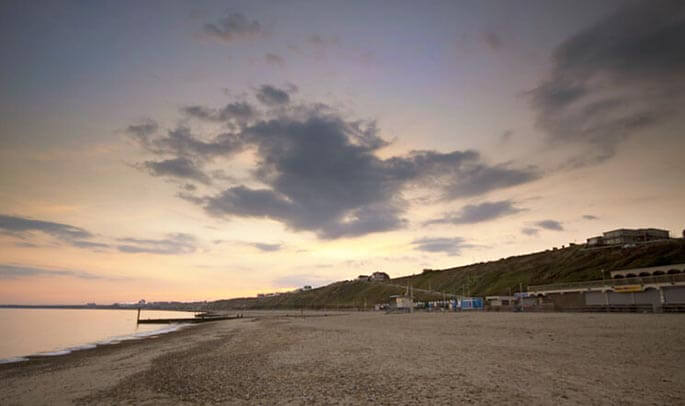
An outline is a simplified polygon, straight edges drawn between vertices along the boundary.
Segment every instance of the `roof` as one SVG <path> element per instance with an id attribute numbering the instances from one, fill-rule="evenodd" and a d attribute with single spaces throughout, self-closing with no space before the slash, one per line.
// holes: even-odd
<path id="1" fill-rule="evenodd" d="M 667 270 L 675 268 L 681 268 L 685 267 L 685 262 L 680 264 L 674 264 L 657 266 L 637 268 L 633 268 L 616 270 L 611 271 L 611 274 L 621 272 L 632 272 L 636 273 L 645 272 L 651 272 L 659 270 Z"/>
<path id="2" fill-rule="evenodd" d="M 656 228 L 639 228 L 635 229 L 627 228 L 618 228 L 620 229 L 616 229 L 604 232 L 604 234 L 609 233 L 620 231 L 652 231 L 669 232 L 669 230 L 660 229 Z"/>

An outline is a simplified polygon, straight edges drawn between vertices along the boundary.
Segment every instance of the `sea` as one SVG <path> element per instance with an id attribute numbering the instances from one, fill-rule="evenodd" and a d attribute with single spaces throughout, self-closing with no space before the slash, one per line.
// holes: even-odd
<path id="1" fill-rule="evenodd" d="M 94 348 L 101 345 L 109 345 L 128 340 L 135 340 L 171 332 L 188 326 L 181 324 L 136 324 L 137 310 L 129 309 L 74 309 L 0 308 L 0 363 L 19 362 L 28 360 L 27 356 L 57 356 L 80 350 Z M 193 318 L 193 312 L 141 310 L 140 318 Z"/>

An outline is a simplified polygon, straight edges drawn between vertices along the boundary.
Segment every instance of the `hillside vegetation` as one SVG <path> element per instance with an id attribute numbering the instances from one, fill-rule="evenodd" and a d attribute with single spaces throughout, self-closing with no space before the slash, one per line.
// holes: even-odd
<path id="1" fill-rule="evenodd" d="M 609 272 L 613 270 L 685 263 L 685 242 L 682 238 L 668 241 L 641 245 L 629 248 L 618 247 L 595 249 L 585 249 L 583 245 L 506 258 L 499 260 L 440 270 L 425 270 L 419 274 L 392 279 L 388 282 L 345 281 L 304 292 L 291 293 L 265 298 L 242 298 L 217 301 L 206 305 L 210 309 L 270 309 L 275 308 L 288 309 L 311 308 L 369 308 L 378 303 L 387 303 L 391 295 L 404 293 L 407 284 L 416 289 L 430 290 L 437 293 L 415 292 L 417 300 L 435 299 L 441 297 L 440 292 L 478 296 L 495 295 L 505 295 L 518 291 L 521 284 L 525 292 L 528 285 L 595 280 L 602 278 L 602 269 L 606 270 L 605 277 L 609 278 Z M 386 271 L 392 275 L 392 269 Z"/>

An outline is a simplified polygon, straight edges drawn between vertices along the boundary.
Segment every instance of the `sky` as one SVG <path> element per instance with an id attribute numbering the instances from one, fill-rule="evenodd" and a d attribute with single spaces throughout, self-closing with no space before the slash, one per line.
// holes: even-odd
<path id="1" fill-rule="evenodd" d="M 8 1 L 0 2 L 0 224 L 0 303 L 42 304 L 217 300 L 320 285 L 382 270 L 395 277 L 560 247 L 618 228 L 657 227 L 682 236 L 685 193 L 685 46 L 685 3 L 681 1 L 232 1 Z"/>

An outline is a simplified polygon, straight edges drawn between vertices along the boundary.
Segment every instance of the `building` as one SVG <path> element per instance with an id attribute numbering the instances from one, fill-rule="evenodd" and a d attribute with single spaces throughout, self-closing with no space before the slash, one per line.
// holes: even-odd
<path id="1" fill-rule="evenodd" d="M 618 245 L 633 244 L 647 242 L 651 241 L 666 240 L 670 238 L 669 232 L 670 231 L 652 228 L 646 228 L 642 229 L 620 229 L 604 232 L 602 236 L 591 237 L 587 239 L 587 246 L 595 246 Z"/>
<path id="2" fill-rule="evenodd" d="M 685 263 L 677 264 L 629 269 L 624 269 L 612 271 L 610 273 L 612 279 L 633 278 L 640 277 L 638 278 L 653 276 L 674 275 L 685 274 Z"/>
<path id="3" fill-rule="evenodd" d="M 611 271 L 611 278 L 592 281 L 559 283 L 544 285 L 528 286 L 527 298 L 536 298 L 542 301 L 551 301 L 557 310 L 571 309 L 576 310 L 580 309 L 602 311 L 685 311 L 685 263 L 668 265 Z"/>
<path id="4" fill-rule="evenodd" d="M 587 245 L 590 246 L 597 246 L 604 245 L 604 240 L 602 236 L 595 236 L 597 237 L 592 237 L 588 239 L 587 240 Z"/>
<path id="5" fill-rule="evenodd" d="M 389 275 L 387 273 L 383 272 L 375 272 L 370 276 L 369 280 L 374 281 L 386 281 L 390 279 Z"/>
<path id="6" fill-rule="evenodd" d="M 483 310 L 484 306 L 483 299 L 479 297 L 463 297 L 460 302 L 460 307 L 462 311 L 467 310 Z"/>
<path id="7" fill-rule="evenodd" d="M 517 298 L 513 296 L 486 296 L 485 300 L 488 306 L 492 308 L 496 308 L 504 306 L 511 306 L 515 304 Z"/>
<path id="8" fill-rule="evenodd" d="M 370 276 L 366 275 L 359 275 L 357 279 L 361 281 L 368 281 L 370 280 Z"/>
<path id="9" fill-rule="evenodd" d="M 394 295 L 390 298 L 395 302 L 393 307 L 399 310 L 404 310 L 409 311 L 413 310 L 414 305 L 413 300 L 410 296 L 402 295 Z"/>

